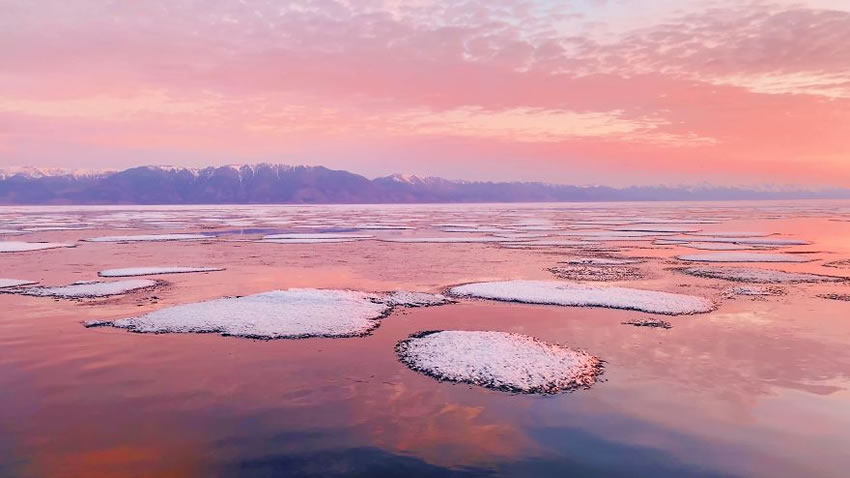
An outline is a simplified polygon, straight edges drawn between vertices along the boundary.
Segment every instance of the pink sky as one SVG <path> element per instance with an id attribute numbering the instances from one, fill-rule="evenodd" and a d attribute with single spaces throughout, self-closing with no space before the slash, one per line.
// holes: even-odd
<path id="1" fill-rule="evenodd" d="M 579 184 L 739 184 L 850 185 L 850 1 L 846 0 L 444 0 L 146 0 L 0 0 L 0 165 L 116 169 L 149 163 L 198 166 L 259 161 L 323 165 L 371 176 L 402 172 L 466 179 L 531 180 Z"/>

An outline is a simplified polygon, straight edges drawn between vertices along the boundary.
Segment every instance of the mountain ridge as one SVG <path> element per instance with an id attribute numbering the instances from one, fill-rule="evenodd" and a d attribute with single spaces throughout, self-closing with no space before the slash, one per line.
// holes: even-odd
<path id="1" fill-rule="evenodd" d="M 636 186 L 621 188 L 602 186 L 580 186 L 530 182 L 460 181 L 398 173 L 372 179 L 346 171 L 317 166 L 258 163 L 194 168 L 164 165 L 140 166 L 118 171 L 109 170 L 101 171 L 53 168 L 0 168 L 0 204 L 9 205 L 22 204 L 240 204 L 277 203 L 310 204 L 333 203 L 425 203 L 616 201 L 702 200 L 850 198 L 850 189 L 794 190 L 772 190 L 732 187 Z"/>

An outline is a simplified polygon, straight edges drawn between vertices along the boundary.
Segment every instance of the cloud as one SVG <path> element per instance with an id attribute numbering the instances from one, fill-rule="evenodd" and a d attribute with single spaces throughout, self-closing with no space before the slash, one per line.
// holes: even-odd
<path id="1" fill-rule="evenodd" d="M 394 164 L 432 175 L 451 171 L 461 151 L 477 158 L 494 144 L 523 154 L 499 156 L 501 176 L 528 175 L 528 160 L 538 165 L 540 179 L 573 181 L 576 161 L 593 162 L 615 182 L 649 170 L 657 177 L 697 175 L 710 163 L 715 177 L 732 181 L 760 181 L 797 176 L 799 181 L 847 181 L 850 144 L 850 12 L 831 0 L 791 3 L 784 1 L 660 1 L 642 12 L 623 1 L 473 0 L 301 0 L 292 2 L 203 0 L 133 2 L 44 0 L 37 5 L 23 0 L 0 0 L 0 43 L 16 47 L 0 49 L 0 123 L 6 125 L 0 163 L 27 161 L 78 164 L 94 149 L 117 162 L 139 161 L 138 150 L 152 151 L 143 159 L 206 161 L 204 154 L 215 152 L 216 160 L 302 156 L 307 160 L 328 161 L 355 171 L 380 164 L 391 172 Z M 411 161 L 413 147 L 426 148 L 434 159 Z M 780 173 L 737 164 L 782 164 Z"/>

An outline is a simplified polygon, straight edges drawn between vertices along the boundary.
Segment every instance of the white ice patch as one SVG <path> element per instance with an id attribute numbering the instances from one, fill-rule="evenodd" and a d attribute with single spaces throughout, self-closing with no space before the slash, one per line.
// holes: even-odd
<path id="1" fill-rule="evenodd" d="M 742 282 L 763 283 L 806 283 L 829 282 L 839 282 L 847 280 L 841 277 L 803 273 L 796 273 L 773 270 L 754 268 L 720 267 L 691 267 L 682 269 L 682 272 L 694 276 L 708 278 Z"/>
<path id="2" fill-rule="evenodd" d="M 583 247 L 588 245 L 588 242 L 581 240 L 531 240 L 522 242 L 514 244 L 510 244 L 508 245 L 519 247 Z"/>
<path id="3" fill-rule="evenodd" d="M 697 238 L 693 237 L 689 238 L 685 236 L 666 238 L 666 239 L 685 242 L 720 243 L 728 243 L 750 245 L 773 246 L 789 246 L 810 245 L 811 242 L 802 240 L 777 238 L 759 238 L 737 237 L 701 237 Z"/>
<path id="4" fill-rule="evenodd" d="M 424 307 L 441 305 L 453 302 L 451 299 L 441 294 L 435 294 L 418 292 L 404 291 L 394 291 L 378 297 L 375 299 L 391 306 L 416 307 Z"/>
<path id="5" fill-rule="evenodd" d="M 590 257 L 582 257 L 578 258 L 573 258 L 560 262 L 562 263 L 571 265 L 592 266 L 611 266 L 636 264 L 644 262 L 642 259 L 626 258 Z"/>
<path id="6" fill-rule="evenodd" d="M 637 226 L 619 227 L 614 230 L 619 231 L 644 232 L 651 233 L 695 233 L 701 231 L 700 229 L 681 226 L 654 226 L 649 225 L 645 226 Z"/>
<path id="7" fill-rule="evenodd" d="M 518 239 L 511 239 L 496 237 L 404 237 L 400 238 L 381 238 L 380 240 L 384 242 L 417 244 L 420 243 L 491 243 L 512 242 L 516 242 Z"/>
<path id="8" fill-rule="evenodd" d="M 157 281 L 141 279 L 127 280 L 109 282 L 100 282 L 96 281 L 81 283 L 77 283 L 65 286 L 49 287 L 30 287 L 12 291 L 13 293 L 31 296 L 65 298 L 92 298 L 105 297 L 123 294 L 137 290 L 153 287 L 157 285 Z"/>
<path id="9" fill-rule="evenodd" d="M 739 286 L 729 289 L 729 295 L 750 296 L 760 297 L 763 296 L 779 296 L 784 295 L 785 291 L 782 289 L 777 287 L 761 286 Z"/>
<path id="10" fill-rule="evenodd" d="M 211 267 L 194 267 L 172 266 L 163 266 L 161 267 L 142 267 L 130 268 L 112 269 L 100 271 L 98 275 L 102 277 L 130 277 L 151 275 L 170 274 L 189 273 L 206 272 L 223 271 L 223 268 Z"/>
<path id="11" fill-rule="evenodd" d="M 257 243 L 278 244 L 334 244 L 349 243 L 362 241 L 365 239 L 339 238 L 305 238 L 303 239 L 266 239 L 258 241 L 252 241 Z"/>
<path id="12" fill-rule="evenodd" d="M 26 286 L 30 285 L 37 284 L 37 281 L 33 281 L 25 280 L 14 279 L 0 278 L 0 289 L 4 288 L 8 288 Z"/>
<path id="13" fill-rule="evenodd" d="M 589 354 L 560 345 L 546 343 L 529 336 L 495 331 L 436 331 L 415 334 L 397 344 L 396 352 L 400 360 L 410 368 L 441 380 L 473 384 L 501 391 L 548 394 L 588 387 L 594 384 L 602 369 L 601 360 Z"/>
<path id="14" fill-rule="evenodd" d="M 688 235 L 701 236 L 710 236 L 732 238 L 740 238 L 763 237 L 769 236 L 775 234 L 770 232 L 739 231 L 700 231 L 696 232 L 687 232 Z"/>
<path id="15" fill-rule="evenodd" d="M 346 239 L 350 240 L 367 239 L 371 239 L 375 237 L 375 235 L 342 233 L 286 233 L 280 234 L 267 235 L 263 237 L 263 241 L 280 240 L 335 240 Z"/>
<path id="16" fill-rule="evenodd" d="M 687 248 L 699 250 L 722 251 L 747 250 L 755 250 L 768 248 L 765 246 L 759 246 L 743 244 L 729 243 L 690 243 L 672 242 L 664 245 L 680 245 Z"/>
<path id="17" fill-rule="evenodd" d="M 216 236 L 211 235 L 191 234 L 151 234 L 147 235 L 110 236 L 95 237 L 84 240 L 88 242 L 148 242 L 171 241 L 186 241 L 212 239 Z"/>
<path id="18" fill-rule="evenodd" d="M 25 252 L 36 251 L 60 248 L 66 248 L 75 247 L 75 244 L 63 243 L 39 242 L 4 241 L 0 241 L 0 253 Z"/>
<path id="19" fill-rule="evenodd" d="M 671 315 L 690 314 L 709 312 L 715 308 L 714 303 L 707 298 L 666 292 L 638 289 L 581 284 L 559 281 L 510 280 L 508 281 L 474 283 L 454 287 L 449 290 L 451 295 L 534 304 L 573 306 L 603 307 L 632 310 Z"/>
<path id="20" fill-rule="evenodd" d="M 106 322 L 99 321 L 86 324 L 90 326 L 110 325 L 136 332 L 163 333 L 218 333 L 225 335 L 264 339 L 320 337 L 347 337 L 365 335 L 380 324 L 378 320 L 388 314 L 394 306 L 414 307 L 436 305 L 448 302 L 447 298 L 430 294 L 399 291 L 388 294 L 375 294 L 344 290 L 290 289 L 267 292 L 243 297 L 225 298 L 166 308 L 137 317 Z"/>
<path id="21" fill-rule="evenodd" d="M 775 263 L 779 262 L 792 263 L 798 263 L 809 262 L 815 259 L 797 254 L 773 253 L 774 254 L 761 253 L 752 253 L 720 252 L 718 253 L 694 254 L 677 256 L 678 260 L 693 262 L 724 262 L 728 263 L 735 262 L 766 262 Z"/>

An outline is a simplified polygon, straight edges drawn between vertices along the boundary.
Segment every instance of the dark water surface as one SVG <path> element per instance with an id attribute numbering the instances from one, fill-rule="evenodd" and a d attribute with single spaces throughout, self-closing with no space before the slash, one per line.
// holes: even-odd
<path id="1" fill-rule="evenodd" d="M 518 278 L 555 279 L 546 269 L 571 256 L 590 255 L 572 248 L 510 249 L 491 244 L 400 244 L 374 240 L 344 244 L 286 245 L 229 241 L 230 234 L 213 241 L 127 244 L 80 242 L 77 248 L 0 254 L 0 277 L 37 280 L 52 285 L 95 279 L 97 271 L 110 268 L 158 265 L 222 266 L 227 272 L 157 276 L 169 282 L 160 289 L 107 299 L 76 301 L 0 294 L 0 477 L 515 476 L 847 476 L 850 455 L 850 302 L 822 299 L 820 293 L 850 293 L 847 283 L 782 285 L 787 295 L 762 299 L 725 296 L 731 282 L 687 276 L 669 269 L 683 265 L 674 255 L 705 252 L 641 241 L 605 243 L 621 250 L 618 255 L 651 257 L 641 266 L 648 278 L 619 285 L 709 296 L 721 303 L 714 313 L 663 318 L 674 325 L 669 331 L 620 324 L 649 314 L 608 309 L 541 306 L 469 300 L 443 307 L 396 310 L 370 337 L 261 341 L 207 334 L 137 334 L 110 328 L 83 328 L 83 320 L 129 317 L 176 304 L 291 287 L 350 288 L 369 291 L 402 289 L 438 292 L 449 285 L 473 281 Z M 661 205 L 570 205 L 424 206 L 177 208 L 0 208 L 0 229 L 67 221 L 92 227 L 86 230 L 33 232 L 0 240 L 69 241 L 104 235 L 235 230 L 227 221 L 255 221 L 249 230 L 342 230 L 348 225 L 385 220 L 417 227 L 408 231 L 362 231 L 382 237 L 458 235 L 436 231 L 431 224 L 466 222 L 504 226 L 547 219 L 563 229 L 584 220 L 652 218 L 686 221 L 710 218 L 722 223 L 697 226 L 707 230 L 768 231 L 814 243 L 771 252 L 813 253 L 811 263 L 731 265 L 848 276 L 850 269 L 825 268 L 823 263 L 850 258 L 850 203 L 750 203 L 734 204 L 668 203 Z M 590 389 L 550 396 L 516 395 L 465 385 L 442 383 L 404 367 L 395 357 L 393 345 L 415 331 L 436 329 L 496 330 L 520 333 L 586 350 L 606 360 L 604 378 Z M 276 217 L 292 221 L 291 225 L 267 224 Z M 152 221 L 178 222 L 170 228 Z"/>

